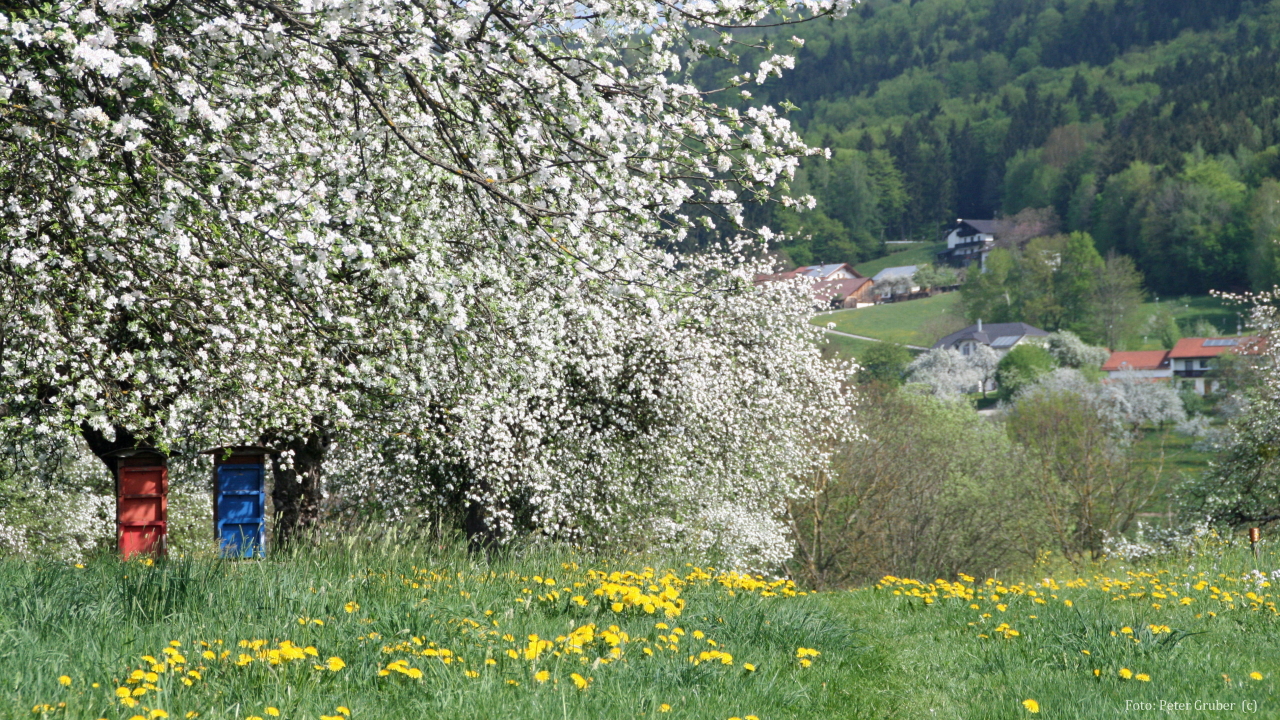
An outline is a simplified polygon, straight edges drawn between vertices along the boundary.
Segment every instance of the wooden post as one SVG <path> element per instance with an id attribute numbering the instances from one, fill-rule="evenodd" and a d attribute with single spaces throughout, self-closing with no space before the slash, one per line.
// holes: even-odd
<path id="1" fill-rule="evenodd" d="M 1260 540 L 1260 529 L 1256 527 L 1249 529 L 1249 538 L 1253 554 L 1256 562 L 1259 560 L 1260 554 L 1259 544 Z"/>

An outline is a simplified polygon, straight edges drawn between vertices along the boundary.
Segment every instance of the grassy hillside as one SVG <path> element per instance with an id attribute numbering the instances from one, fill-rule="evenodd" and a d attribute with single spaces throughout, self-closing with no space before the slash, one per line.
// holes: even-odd
<path id="1" fill-rule="evenodd" d="M 867 277 L 872 277 L 885 268 L 910 265 L 917 265 L 935 262 L 937 252 L 945 249 L 945 243 L 916 243 L 908 246 L 889 246 L 904 248 L 895 251 L 883 257 L 858 264 L 854 268 Z"/>
<path id="2" fill-rule="evenodd" d="M 1202 322 L 1212 324 L 1222 335 L 1234 335 L 1242 316 L 1246 314 L 1240 306 L 1212 296 L 1161 298 L 1159 304 L 1153 301 L 1143 304 L 1138 311 L 1138 325 L 1143 336 L 1137 349 L 1155 350 L 1164 348 L 1156 332 L 1156 316 L 1162 312 L 1171 312 L 1176 321 L 1183 336 L 1195 336 L 1197 326 Z"/>
<path id="3" fill-rule="evenodd" d="M 1116 718 L 1130 701 L 1224 701 L 1276 708 L 1280 655 L 1274 588 L 1247 577 L 1254 564 L 1246 551 L 1206 539 L 1197 556 L 1150 564 L 1034 571 L 1034 579 L 937 582 L 887 578 L 874 588 L 812 594 L 781 581 L 701 569 L 679 560 L 653 566 L 642 558 L 610 560 L 544 548 L 486 562 L 449 546 L 341 546 L 253 563 L 178 559 L 150 564 L 101 558 L 82 567 L 47 561 L 0 560 L 0 718 L 141 718 L 381 720 L 388 718 L 677 718 L 763 720 L 794 718 L 928 718 L 973 720 L 1029 717 Z M 1280 558 L 1269 546 L 1259 567 L 1274 568 Z"/>
<path id="4" fill-rule="evenodd" d="M 673 563 L 655 570 L 640 562 L 616 562 L 545 551 L 490 563 L 435 544 L 412 547 L 389 545 L 361 551 L 355 545 L 255 562 L 177 559 L 149 564 L 104 558 L 84 566 L 0 559 L 0 718 L 199 718 L 203 720 L 245 720 L 249 718 L 451 719 L 536 718 L 789 718 L 883 716 L 889 700 L 853 703 L 844 691 L 866 654 L 853 626 L 789 584 Z"/>
<path id="5" fill-rule="evenodd" d="M 879 344 L 874 341 L 862 340 L 834 334 L 826 333 L 819 347 L 827 357 L 856 360 L 869 348 Z"/>
<path id="6" fill-rule="evenodd" d="M 953 311 L 959 300 L 959 293 L 945 293 L 930 298 L 876 306 L 854 310 L 842 310 L 815 316 L 811 322 L 824 326 L 833 322 L 837 331 L 893 342 L 927 347 L 945 334 L 963 326 L 962 322 L 956 319 Z"/>
<path id="7" fill-rule="evenodd" d="M 894 717 L 978 720 L 1015 718 L 1220 717 L 1235 714 L 1263 717 L 1273 716 L 1280 700 L 1276 682 L 1280 668 L 1275 588 L 1247 576 L 1256 566 L 1245 549 L 1213 547 L 1218 541 L 1211 538 L 1199 547 L 1201 554 L 1158 563 L 1123 563 L 1035 574 L 1033 581 L 923 582 L 887 578 L 878 588 L 823 596 L 832 609 L 850 619 L 865 619 L 867 641 L 893 663 L 881 693 L 902 698 Z M 1276 568 L 1280 556 L 1268 549 L 1257 567 Z M 1234 708 L 1194 706 L 1196 702 L 1235 703 Z M 1161 701 L 1191 703 L 1186 709 L 1159 706 Z"/>

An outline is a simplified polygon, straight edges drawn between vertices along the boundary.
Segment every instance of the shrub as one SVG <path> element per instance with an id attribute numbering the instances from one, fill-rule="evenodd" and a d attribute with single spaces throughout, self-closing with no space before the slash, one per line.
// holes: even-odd
<path id="1" fill-rule="evenodd" d="M 983 572 L 1029 564 L 1048 537 L 1045 520 L 1036 499 L 1034 474 L 1023 472 L 1024 457 L 998 424 L 984 419 L 967 401 L 914 393 L 909 388 L 870 397 L 858 414 L 863 437 L 837 445 L 831 470 L 806 477 L 809 494 L 790 503 L 789 518 L 798 547 L 787 569 L 807 583 L 825 586 L 872 580 L 886 574 L 949 578 L 957 572 Z"/>
<path id="2" fill-rule="evenodd" d="M 901 384 L 907 367 L 912 361 L 911 353 L 903 346 L 895 343 L 881 342 L 873 345 L 864 352 L 859 359 L 860 368 L 857 374 L 857 381 L 862 384 L 880 383 L 895 387 Z"/>
<path id="3" fill-rule="evenodd" d="M 1045 348 L 1031 344 L 1019 344 L 1002 358 L 997 368 L 995 376 L 1001 399 L 1009 399 L 1022 388 L 1034 382 L 1043 375 L 1054 369 L 1055 363 L 1053 356 Z"/>

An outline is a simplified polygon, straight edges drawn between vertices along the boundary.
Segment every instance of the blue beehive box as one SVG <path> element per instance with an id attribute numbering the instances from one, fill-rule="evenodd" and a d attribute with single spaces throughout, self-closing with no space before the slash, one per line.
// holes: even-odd
<path id="1" fill-rule="evenodd" d="M 204 452 L 214 457 L 214 485 L 213 490 L 215 535 L 224 557 L 243 558 L 259 557 L 265 554 L 265 492 L 266 448 L 238 446 L 212 449 Z"/>

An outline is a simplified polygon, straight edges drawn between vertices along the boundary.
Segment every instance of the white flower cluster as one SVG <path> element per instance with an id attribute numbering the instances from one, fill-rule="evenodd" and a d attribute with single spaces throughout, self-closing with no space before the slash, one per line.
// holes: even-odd
<path id="1" fill-rule="evenodd" d="M 1153 382 L 1134 373 L 1121 373 L 1119 377 L 1100 382 L 1091 380 L 1078 370 L 1071 368 L 1057 368 L 1019 392 L 1014 401 L 1046 394 L 1065 393 L 1077 395 L 1085 399 L 1096 413 L 1100 421 L 1105 423 L 1114 437 L 1121 439 L 1131 439 L 1132 431 L 1145 424 L 1183 423 L 1186 419 L 1185 407 L 1171 384 Z"/>
<path id="2" fill-rule="evenodd" d="M 970 353 L 966 355 L 953 348 L 936 348 L 923 353 L 912 361 L 907 368 L 907 378 L 909 382 L 922 384 L 931 392 L 938 395 L 948 395 L 973 392 L 991 388 L 1002 354 L 986 345 L 978 344 L 970 349 Z"/>
<path id="3" fill-rule="evenodd" d="M 730 52 L 699 39 L 703 29 L 752 24 L 778 9 L 770 2 L 446 2 L 442 0 L 295 0 L 277 3 L 194 0 L 156 8 L 132 1 L 60 0 L 21 14 L 0 14 L 0 182 L 0 398 L 0 432 L 55 437 L 73 428 L 108 441 L 124 433 L 174 450 L 326 434 L 338 439 L 330 475 L 388 507 L 447 497 L 482 506 L 489 525 L 605 540 L 633 534 L 653 517 L 676 518 L 683 528 L 727 504 L 766 518 L 793 489 L 786 476 L 822 459 L 809 436 L 848 423 L 840 386 L 845 370 L 822 366 L 804 328 L 803 298 L 750 286 L 752 246 L 734 243 L 697 258 L 667 255 L 691 225 L 686 207 L 708 206 L 726 234 L 742 221 L 741 201 L 790 176 L 809 148 L 773 109 L 722 104 L 681 80 L 680 69 L 700 57 Z M 842 12 L 847 2 L 801 2 L 808 14 Z M 778 73 L 789 61 L 774 57 L 761 72 Z"/>
<path id="4" fill-rule="evenodd" d="M 74 561 L 114 540 L 114 501 L 108 487 L 102 486 L 106 475 L 100 462 L 89 453 L 82 440 L 73 436 L 52 441 L 6 444 L 0 468 L 0 554 L 32 555 Z"/>
<path id="5" fill-rule="evenodd" d="M 1221 540 L 1217 532 L 1207 520 L 1203 520 L 1186 527 L 1166 528 L 1154 527 L 1139 520 L 1133 538 L 1108 533 L 1104 539 L 1103 547 L 1106 556 L 1120 558 L 1129 561 L 1173 555 L 1201 555 Z"/>

